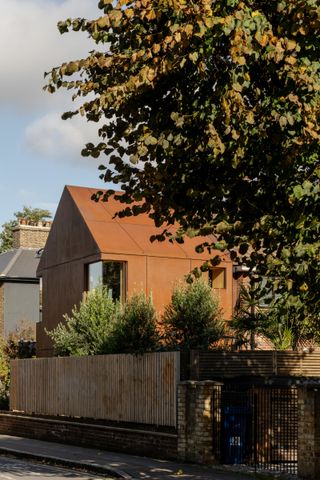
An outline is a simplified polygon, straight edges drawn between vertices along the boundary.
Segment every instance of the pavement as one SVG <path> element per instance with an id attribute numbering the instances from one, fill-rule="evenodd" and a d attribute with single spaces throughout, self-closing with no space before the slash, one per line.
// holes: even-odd
<path id="1" fill-rule="evenodd" d="M 252 480 L 258 476 L 240 472 L 226 471 L 217 467 L 197 465 L 155 459 L 120 453 L 112 452 L 91 448 L 87 448 L 19 437 L 4 435 L 0 435 L 0 454 L 54 463 L 71 467 L 85 468 L 90 471 L 102 474 L 107 477 L 118 477 L 126 480 L 137 479 L 167 480 L 171 479 L 196 480 Z"/>

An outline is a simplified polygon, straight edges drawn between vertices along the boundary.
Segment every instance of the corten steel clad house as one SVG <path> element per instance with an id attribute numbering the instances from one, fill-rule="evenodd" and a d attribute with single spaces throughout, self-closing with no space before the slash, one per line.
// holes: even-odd
<path id="1" fill-rule="evenodd" d="M 197 254 L 194 249 L 202 240 L 198 238 L 186 239 L 184 244 L 172 244 L 168 242 L 150 242 L 150 237 L 158 231 L 146 214 L 135 217 L 114 218 L 115 211 L 121 210 L 122 205 L 114 200 L 96 203 L 91 200 L 91 195 L 97 190 L 84 187 L 66 186 L 59 204 L 46 246 L 43 252 L 37 272 L 38 276 L 42 277 L 43 293 L 42 321 L 37 324 L 37 351 L 39 356 L 49 356 L 53 354 L 51 342 L 45 331 L 55 328 L 62 320 L 65 313 L 70 314 L 72 308 L 81 301 L 84 292 L 93 288 L 102 281 L 108 288 L 110 293 L 114 299 L 124 299 L 129 297 L 133 291 L 143 290 L 148 294 L 152 292 L 153 301 L 158 311 L 162 311 L 165 305 L 169 303 L 173 286 L 196 266 L 201 266 L 209 257 L 208 253 Z M 221 254 L 222 262 L 208 273 L 214 289 L 218 296 L 226 319 L 231 318 L 234 301 L 233 297 L 234 283 L 232 273 L 232 263 L 226 255 Z"/>

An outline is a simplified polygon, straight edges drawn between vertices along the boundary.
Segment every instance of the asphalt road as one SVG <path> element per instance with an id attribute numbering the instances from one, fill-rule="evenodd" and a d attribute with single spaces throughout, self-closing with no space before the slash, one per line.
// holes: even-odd
<path id="1" fill-rule="evenodd" d="M 106 480 L 106 477 L 97 476 L 90 474 L 83 473 L 63 467 L 59 467 L 17 459 L 0 456 L 0 480 L 40 480 L 44 479 L 67 480 Z"/>

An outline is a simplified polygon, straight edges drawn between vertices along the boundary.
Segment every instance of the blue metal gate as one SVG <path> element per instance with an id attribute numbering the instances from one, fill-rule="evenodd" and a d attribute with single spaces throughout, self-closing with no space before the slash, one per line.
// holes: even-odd
<path id="1" fill-rule="evenodd" d="M 252 413 L 253 409 L 248 396 L 246 392 L 238 392 L 237 397 L 234 397 L 233 392 L 222 392 L 222 432 L 223 432 L 221 445 L 222 447 L 222 461 L 226 464 L 244 464 L 248 458 L 248 447 L 250 451 L 250 440 L 252 432 Z"/>
<path id="2" fill-rule="evenodd" d="M 220 444 L 221 462 L 225 464 L 245 464 L 253 466 L 259 469 L 264 469 L 272 471 L 295 474 L 297 470 L 297 390 L 292 387 L 277 387 L 238 385 L 223 385 L 221 393 L 221 404 Z"/>

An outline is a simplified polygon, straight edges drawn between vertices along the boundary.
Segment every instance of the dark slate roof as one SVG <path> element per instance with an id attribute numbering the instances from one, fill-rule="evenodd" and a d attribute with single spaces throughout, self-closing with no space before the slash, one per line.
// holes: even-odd
<path id="1" fill-rule="evenodd" d="M 39 261 L 37 254 L 37 249 L 28 249 L 20 248 L 1 254 L 0 255 L 0 281 L 1 277 L 10 278 L 37 278 L 36 273 L 37 268 Z"/>

